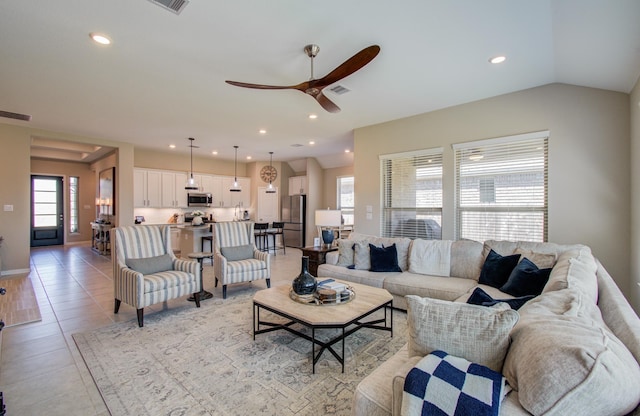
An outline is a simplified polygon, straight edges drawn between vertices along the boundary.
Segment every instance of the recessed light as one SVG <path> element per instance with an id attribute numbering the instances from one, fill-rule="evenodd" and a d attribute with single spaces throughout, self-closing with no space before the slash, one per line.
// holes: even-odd
<path id="1" fill-rule="evenodd" d="M 311 114 L 307 117 L 310 119 L 317 119 L 318 116 L 315 114 Z"/>
<path id="2" fill-rule="evenodd" d="M 314 145 L 315 143 L 315 141 L 309 141 L 309 145 Z"/>
<path id="3" fill-rule="evenodd" d="M 502 56 L 496 56 L 489 59 L 489 62 L 493 64 L 497 64 L 502 63 L 506 60 L 506 57 L 501 55 Z"/>
<path id="4" fill-rule="evenodd" d="M 346 153 L 350 153 L 350 149 L 346 149 L 345 152 Z"/>
<path id="5" fill-rule="evenodd" d="M 262 134 L 266 134 L 268 132 L 264 129 L 262 129 L 258 131 L 260 132 L 258 133 Z"/>
<path id="6" fill-rule="evenodd" d="M 171 144 L 170 143 L 169 148 L 174 149 L 176 148 L 176 145 L 175 144 Z"/>
<path id="7" fill-rule="evenodd" d="M 111 44 L 111 39 L 105 35 L 104 34 L 96 33 L 90 33 L 90 38 L 95 42 L 103 45 L 107 45 Z"/>
<path id="8" fill-rule="evenodd" d="M 218 151 L 212 151 L 213 156 L 214 155 L 217 155 L 218 153 Z"/>
<path id="9" fill-rule="evenodd" d="M 252 156 L 246 156 L 247 161 L 248 160 L 251 160 L 252 158 Z"/>

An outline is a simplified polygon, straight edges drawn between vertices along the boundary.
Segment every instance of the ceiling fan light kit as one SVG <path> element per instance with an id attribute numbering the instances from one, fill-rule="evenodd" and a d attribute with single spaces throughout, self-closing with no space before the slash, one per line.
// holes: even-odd
<path id="1" fill-rule="evenodd" d="M 194 138 L 189 138 L 190 144 L 189 143 L 190 151 L 190 171 L 189 176 L 185 185 L 185 190 L 198 190 L 199 186 L 195 180 L 193 176 L 193 148 L 199 146 L 194 146 L 193 144 Z"/>
<path id="2" fill-rule="evenodd" d="M 241 192 L 241 188 L 237 180 L 237 151 L 239 146 L 235 145 L 237 146 L 234 146 L 235 151 L 234 166 L 234 181 L 233 185 L 230 189 L 230 192 Z"/>
<path id="3" fill-rule="evenodd" d="M 335 83 L 359 70 L 370 62 L 377 56 L 381 48 L 377 45 L 372 45 L 360 51 L 325 76 L 319 79 L 314 79 L 313 62 L 320 50 L 319 45 L 309 44 L 304 47 L 304 51 L 311 60 L 311 76 L 309 80 L 296 85 L 286 86 L 278 86 L 247 83 L 227 80 L 226 83 L 236 86 L 245 88 L 262 89 L 295 89 L 313 97 L 325 110 L 332 113 L 336 113 L 340 111 L 339 107 L 323 94 L 322 90 L 326 87 Z"/>

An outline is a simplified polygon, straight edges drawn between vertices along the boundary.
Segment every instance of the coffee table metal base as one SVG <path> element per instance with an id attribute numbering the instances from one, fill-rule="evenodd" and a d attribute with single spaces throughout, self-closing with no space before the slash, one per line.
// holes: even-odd
<path id="1" fill-rule="evenodd" d="M 278 330 L 285 330 L 293 334 L 312 342 L 312 373 L 315 374 L 315 366 L 326 349 L 338 360 L 342 366 L 342 373 L 344 373 L 345 362 L 345 338 L 362 328 L 371 328 L 390 332 L 391 337 L 393 337 L 393 324 L 392 301 L 386 303 L 359 316 L 353 320 L 343 324 L 328 324 L 320 325 L 310 324 L 290 315 L 255 302 L 253 304 L 253 340 L 257 334 L 267 333 Z M 341 334 L 327 341 L 321 341 L 316 338 L 316 329 L 341 329 Z M 288 322 L 282 323 L 278 323 L 260 320 L 260 310 L 263 309 L 289 320 Z M 376 312 L 381 309 L 384 309 L 384 318 L 376 319 L 362 323 L 363 319 Z M 311 329 L 311 336 L 291 327 L 295 324 L 299 324 Z M 341 354 L 338 354 L 332 346 L 341 341 Z M 316 344 L 321 348 L 316 354 Z M 261 325 L 268 327 L 261 330 Z M 340 307 L 338 306 L 327 306 L 330 307 Z"/>

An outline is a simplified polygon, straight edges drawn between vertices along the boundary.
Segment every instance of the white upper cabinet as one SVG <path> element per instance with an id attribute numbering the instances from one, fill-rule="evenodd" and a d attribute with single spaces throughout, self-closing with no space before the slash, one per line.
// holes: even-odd
<path id="1" fill-rule="evenodd" d="M 289 195 L 307 194 L 307 180 L 306 176 L 295 176 L 289 178 Z"/>
<path id="2" fill-rule="evenodd" d="M 140 169 L 134 169 L 134 207 L 162 207 L 162 188 L 161 190 L 162 177 L 160 171 Z"/>

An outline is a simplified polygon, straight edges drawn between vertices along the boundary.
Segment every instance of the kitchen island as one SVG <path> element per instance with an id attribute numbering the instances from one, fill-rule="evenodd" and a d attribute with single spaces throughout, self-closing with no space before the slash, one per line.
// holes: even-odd
<path id="1" fill-rule="evenodd" d="M 180 254 L 183 259 L 188 259 L 188 254 L 202 251 L 202 237 L 211 236 L 210 225 L 206 224 L 198 226 L 193 226 L 186 223 L 177 226 L 180 230 Z M 208 246 L 204 248 L 211 252 L 211 250 Z"/>

